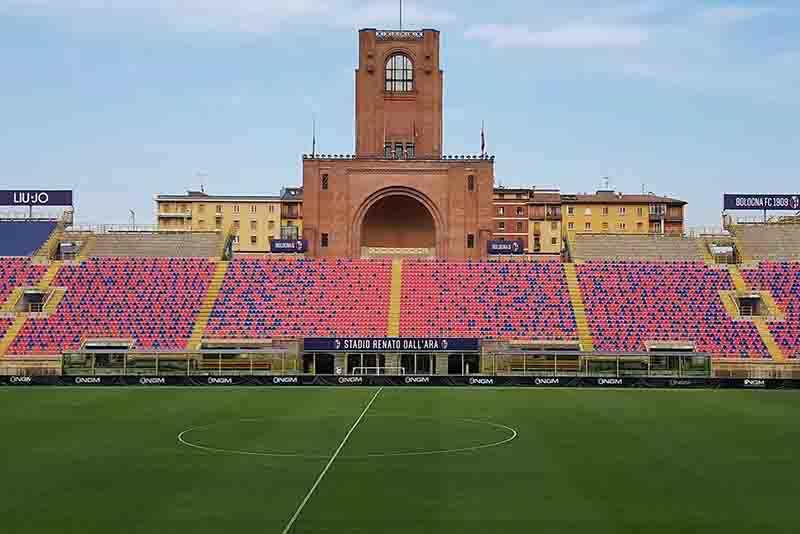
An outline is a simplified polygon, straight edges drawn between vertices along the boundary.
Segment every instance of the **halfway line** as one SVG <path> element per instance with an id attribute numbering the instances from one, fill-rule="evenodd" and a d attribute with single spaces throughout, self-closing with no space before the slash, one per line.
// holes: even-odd
<path id="1" fill-rule="evenodd" d="M 380 387 L 371 399 L 349 430 L 325 466 L 289 521 L 285 528 L 283 529 L 282 534 L 288 534 L 294 524 L 305 506 L 330 468 L 333 463 L 336 459 L 352 434 L 384 387 Z"/>

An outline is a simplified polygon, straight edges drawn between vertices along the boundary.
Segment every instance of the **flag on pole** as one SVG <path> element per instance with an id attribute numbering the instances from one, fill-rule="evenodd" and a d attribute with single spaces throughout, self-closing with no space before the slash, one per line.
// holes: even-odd
<path id="1" fill-rule="evenodd" d="M 316 120 L 315 115 L 312 115 L 312 158 L 315 158 L 316 152 Z"/>
<path id="2" fill-rule="evenodd" d="M 484 123 L 482 120 L 481 133 L 481 156 L 485 155 L 486 144 L 485 139 L 485 130 Z"/>

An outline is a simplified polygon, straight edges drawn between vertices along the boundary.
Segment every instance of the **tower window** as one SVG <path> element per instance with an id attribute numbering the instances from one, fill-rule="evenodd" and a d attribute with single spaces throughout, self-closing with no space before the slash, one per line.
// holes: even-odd
<path id="1" fill-rule="evenodd" d="M 475 245 L 475 238 L 474 234 L 467 234 L 467 248 L 469 249 L 473 249 Z"/>
<path id="2" fill-rule="evenodd" d="M 329 176 L 328 174 L 324 174 L 322 175 L 321 184 L 322 190 L 328 190 L 329 182 Z"/>
<path id="3" fill-rule="evenodd" d="M 470 192 L 474 192 L 475 188 L 475 176 L 473 175 L 469 175 L 467 181 L 468 191 Z"/>
<path id="4" fill-rule="evenodd" d="M 385 90 L 391 92 L 409 92 L 413 90 L 413 65 L 410 59 L 404 54 L 395 54 L 390 56 L 386 63 Z"/>
<path id="5" fill-rule="evenodd" d="M 329 246 L 329 234 L 327 233 L 322 233 L 321 236 L 321 247 L 325 248 Z"/>

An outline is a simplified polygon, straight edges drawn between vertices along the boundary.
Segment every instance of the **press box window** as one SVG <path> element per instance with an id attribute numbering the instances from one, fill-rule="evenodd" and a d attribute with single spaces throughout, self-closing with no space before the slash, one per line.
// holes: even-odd
<path id="1" fill-rule="evenodd" d="M 321 246 L 326 249 L 329 245 L 329 234 L 327 233 L 322 233 L 321 236 Z"/>

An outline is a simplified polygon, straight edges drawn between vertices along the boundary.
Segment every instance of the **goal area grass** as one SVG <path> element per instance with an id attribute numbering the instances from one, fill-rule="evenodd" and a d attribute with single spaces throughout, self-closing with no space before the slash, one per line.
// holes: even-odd
<path id="1" fill-rule="evenodd" d="M 788 391 L 711 391 L 365 388 L 210 389 L 78 388 L 12 388 L 0 390 L 0 531 L 12 533 L 363 533 L 558 533 L 800 532 L 800 463 L 800 394 Z"/>

